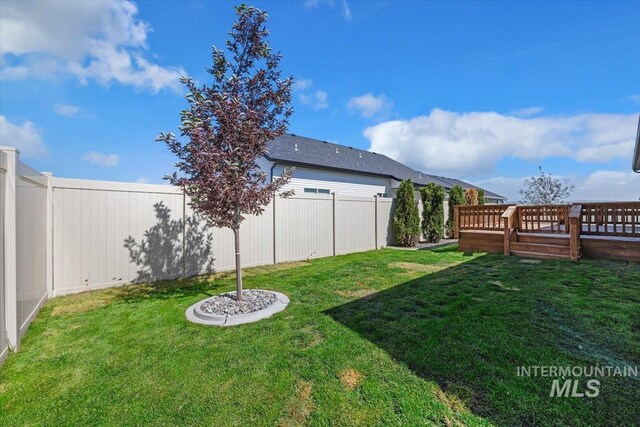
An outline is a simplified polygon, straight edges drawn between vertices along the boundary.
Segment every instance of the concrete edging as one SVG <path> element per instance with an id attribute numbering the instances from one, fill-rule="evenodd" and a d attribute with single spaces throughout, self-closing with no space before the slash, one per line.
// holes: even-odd
<path id="1" fill-rule="evenodd" d="M 263 319 L 271 317 L 274 314 L 284 310 L 290 302 L 289 298 L 285 295 L 279 292 L 267 290 L 262 291 L 274 293 L 277 298 L 273 304 L 263 309 L 252 313 L 237 315 L 216 315 L 203 312 L 200 307 L 204 302 L 215 297 L 210 297 L 199 301 L 188 308 L 185 313 L 187 320 L 194 323 L 212 326 L 232 326 L 256 322 Z M 260 289 L 251 289 L 254 290 L 262 290 Z"/>

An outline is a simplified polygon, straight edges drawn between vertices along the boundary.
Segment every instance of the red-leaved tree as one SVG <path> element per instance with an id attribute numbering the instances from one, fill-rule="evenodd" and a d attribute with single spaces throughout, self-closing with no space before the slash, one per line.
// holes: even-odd
<path id="1" fill-rule="evenodd" d="M 207 70 L 213 77 L 213 84 L 199 86 L 189 77 L 180 78 L 188 89 L 187 100 L 190 108 L 181 112 L 181 135 L 187 140 L 183 143 L 172 133 L 161 133 L 156 139 L 164 142 L 179 159 L 176 166 L 180 173 L 175 172 L 168 178 L 172 184 L 180 186 L 190 198 L 190 206 L 205 218 L 211 226 L 231 228 L 235 237 L 236 267 L 236 299 L 242 300 L 242 281 L 240 251 L 240 226 L 246 215 L 260 215 L 274 195 L 290 178 L 290 170 L 270 182 L 255 161 L 267 152 L 266 142 L 285 133 L 293 110 L 290 106 L 292 77 L 282 79 L 279 67 L 281 55 L 272 51 L 267 40 L 269 33 L 266 27 L 267 15 L 264 11 L 243 5 L 235 8 L 238 15 L 226 43 L 228 54 L 213 46 L 213 66 Z"/>

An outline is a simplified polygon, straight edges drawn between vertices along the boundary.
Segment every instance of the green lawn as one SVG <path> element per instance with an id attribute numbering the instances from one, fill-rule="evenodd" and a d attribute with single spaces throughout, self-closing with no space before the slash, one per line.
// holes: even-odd
<path id="1" fill-rule="evenodd" d="M 50 300 L 29 329 L 19 354 L 11 354 L 0 372 L 0 425 L 216 425 L 260 426 L 283 425 L 633 425 L 639 421 L 640 379 L 603 378 L 597 398 L 549 398 L 551 379 L 517 377 L 517 365 L 640 365 L 640 264 L 589 260 L 532 262 L 514 257 L 460 254 L 453 247 L 432 251 L 401 251 L 391 249 L 247 270 L 244 287 L 274 289 L 290 295 L 290 307 L 266 321 L 229 328 L 207 327 L 188 323 L 183 315 L 187 307 L 206 296 L 233 289 L 232 274 L 86 293 Z"/>

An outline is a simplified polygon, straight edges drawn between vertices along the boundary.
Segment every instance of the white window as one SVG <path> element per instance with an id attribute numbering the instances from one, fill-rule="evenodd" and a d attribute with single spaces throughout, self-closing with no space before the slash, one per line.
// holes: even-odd
<path id="1" fill-rule="evenodd" d="M 306 193 L 319 194 L 331 194 L 330 190 L 329 189 L 313 188 L 304 188 L 304 192 Z"/>

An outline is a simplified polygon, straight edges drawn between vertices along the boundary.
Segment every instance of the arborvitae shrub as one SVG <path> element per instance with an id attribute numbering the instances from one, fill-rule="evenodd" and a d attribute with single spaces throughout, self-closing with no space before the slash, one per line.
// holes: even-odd
<path id="1" fill-rule="evenodd" d="M 414 195 L 414 187 L 412 181 L 410 180 L 403 180 L 396 192 L 396 205 L 393 217 L 393 226 L 396 244 L 407 247 L 414 246 L 417 242 L 420 232 L 420 221 L 419 212 Z"/>
<path id="2" fill-rule="evenodd" d="M 485 191 L 486 190 L 480 189 L 478 191 L 478 205 L 484 205 L 486 204 Z"/>
<path id="3" fill-rule="evenodd" d="M 466 203 L 464 189 L 458 185 L 454 185 L 449 192 L 448 212 L 447 227 L 447 233 L 449 236 L 453 236 L 454 222 L 454 206 L 459 205 L 463 205 Z"/>
<path id="4" fill-rule="evenodd" d="M 434 183 L 430 183 L 421 189 L 421 197 L 423 206 L 422 219 L 422 234 L 430 243 L 438 243 L 442 238 L 444 230 L 444 207 L 445 191 L 442 187 Z"/>

